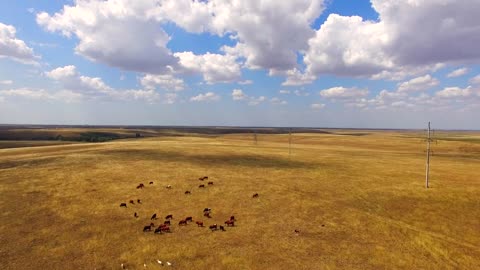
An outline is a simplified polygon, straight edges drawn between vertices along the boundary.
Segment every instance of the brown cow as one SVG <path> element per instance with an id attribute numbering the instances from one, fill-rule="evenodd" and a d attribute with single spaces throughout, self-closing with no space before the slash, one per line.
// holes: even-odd
<path id="1" fill-rule="evenodd" d="M 203 212 L 210 212 L 211 210 L 211 208 L 204 208 Z"/>
<path id="2" fill-rule="evenodd" d="M 196 221 L 197 226 L 199 227 L 203 227 L 204 225 L 205 224 L 201 221 Z"/>
<path id="3" fill-rule="evenodd" d="M 144 188 L 144 184 L 142 183 L 140 183 L 137 187 L 137 189 L 141 189 Z"/>
<path id="4" fill-rule="evenodd" d="M 121 202 L 120 207 L 127 207 L 127 204 L 126 203 L 122 203 Z"/>
<path id="5" fill-rule="evenodd" d="M 141 200 L 139 199 L 137 199 L 137 203 L 141 204 Z"/>
<path id="6" fill-rule="evenodd" d="M 143 231 L 144 232 L 151 231 L 152 227 L 151 225 L 147 225 L 149 226 L 144 226 Z"/>
<path id="7" fill-rule="evenodd" d="M 152 184 L 155 182 L 151 181 L 149 183 L 150 185 L 154 185 Z"/>
<path id="8" fill-rule="evenodd" d="M 173 219 L 173 215 L 171 214 L 170 214 L 165 217 L 166 221 L 168 219 Z"/>
<path id="9" fill-rule="evenodd" d="M 180 227 L 182 225 L 187 225 L 187 221 L 185 220 L 180 220 L 179 223 Z"/>
<path id="10" fill-rule="evenodd" d="M 157 218 L 157 217 L 156 213 L 152 215 L 151 220 L 156 220 Z"/>
<path id="11" fill-rule="evenodd" d="M 208 180 L 209 179 L 208 176 L 204 176 L 203 178 L 204 180 Z"/>
<path id="12" fill-rule="evenodd" d="M 138 215 L 136 211 L 134 214 L 135 219 L 136 218 L 138 218 Z"/>
<path id="13" fill-rule="evenodd" d="M 225 224 L 228 226 L 234 226 L 234 221 L 232 220 L 228 220 L 224 222 L 226 223 Z"/>
<path id="14" fill-rule="evenodd" d="M 219 229 L 222 231 L 226 231 L 224 227 L 223 226 L 219 226 Z"/>
<path id="15" fill-rule="evenodd" d="M 166 220 L 165 222 L 164 220 L 164 225 L 171 225 L 171 224 L 170 220 Z"/>
<path id="16" fill-rule="evenodd" d="M 161 229 L 162 231 L 167 232 L 171 232 L 170 227 L 165 225 L 166 226 L 162 226 Z"/>
<path id="17" fill-rule="evenodd" d="M 217 224 L 212 224 L 214 225 L 209 226 L 209 229 L 213 231 L 216 230 L 217 230 Z"/>
<path id="18" fill-rule="evenodd" d="M 204 179 L 205 178 L 201 177 L 197 180 L 203 181 Z"/>
<path id="19" fill-rule="evenodd" d="M 235 221 L 235 217 L 232 215 L 230 218 L 231 221 Z"/>
<path id="20" fill-rule="evenodd" d="M 251 197 L 256 198 L 260 197 L 259 196 L 259 195 L 260 194 L 256 193 Z"/>
<path id="21" fill-rule="evenodd" d="M 191 194 L 191 192 L 189 191 L 185 191 L 185 194 Z"/>
<path id="22" fill-rule="evenodd" d="M 134 204 L 134 201 L 132 200 L 130 200 L 129 203 Z"/>
<path id="23" fill-rule="evenodd" d="M 199 185 L 199 188 L 204 188 L 205 186 L 206 185 L 203 184 Z"/>
<path id="24" fill-rule="evenodd" d="M 210 218 L 211 218 L 210 213 L 211 212 L 205 212 L 204 215 L 205 217 Z"/>
<path id="25" fill-rule="evenodd" d="M 193 219 L 190 215 L 189 217 L 187 217 L 186 216 L 185 221 L 189 222 L 187 221 L 193 221 Z"/>
<path id="26" fill-rule="evenodd" d="M 213 182 L 211 181 L 207 183 L 209 184 L 207 185 L 213 185 Z"/>
<path id="27" fill-rule="evenodd" d="M 162 233 L 162 227 L 157 227 L 159 228 L 155 229 L 154 233 L 157 234 L 157 233 L 160 234 Z"/>

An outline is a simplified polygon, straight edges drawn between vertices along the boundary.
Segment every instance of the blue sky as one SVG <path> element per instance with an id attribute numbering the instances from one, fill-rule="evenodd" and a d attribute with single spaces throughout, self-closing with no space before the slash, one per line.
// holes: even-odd
<path id="1" fill-rule="evenodd" d="M 353 127 L 358 128 L 423 128 L 429 120 L 436 128 L 459 129 L 480 129 L 480 51 L 477 47 L 480 42 L 480 4 L 478 0 L 463 1 L 445 0 L 402 1 L 386 0 L 304 0 L 286 1 L 264 0 L 227 1 L 155 0 L 129 1 L 125 0 L 107 1 L 0 1 L 0 123 L 25 124 L 199 125 Z"/>

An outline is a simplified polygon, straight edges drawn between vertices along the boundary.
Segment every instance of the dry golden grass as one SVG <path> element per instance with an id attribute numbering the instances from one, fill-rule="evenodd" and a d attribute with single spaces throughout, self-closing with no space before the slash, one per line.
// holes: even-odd
<path id="1" fill-rule="evenodd" d="M 0 184 L 1 234 L 0 259 L 1 269 L 119 269 L 124 262 L 131 269 L 143 269 L 143 262 L 151 269 L 161 269 L 154 259 L 173 262 L 176 269 L 476 269 L 480 263 L 480 144 L 467 140 L 443 140 L 434 146 L 435 155 L 432 159 L 431 189 L 424 189 L 424 142 L 408 133 L 360 131 L 347 135 L 317 134 L 295 134 L 292 155 L 288 158 L 288 135 L 258 135 L 258 144 L 254 145 L 251 134 L 204 137 L 163 137 L 119 141 L 97 144 L 76 144 L 0 150 Z M 160 235 L 142 232 L 143 226 L 149 224 L 153 212 L 162 217 L 170 213 L 174 215 L 173 233 Z M 182 228 L 176 224 L 181 217 L 191 216 L 208 224 L 221 224 L 233 214 L 238 224 L 224 232 L 212 232 L 207 228 L 199 228 L 192 224 Z M 200 191 L 198 177 L 208 175 L 215 185 Z M 138 197 L 143 203 L 120 208 L 119 204 Z M 202 211 L 206 206 L 213 209 L 211 221 L 203 218 Z M 141 181 L 147 187 L 141 191 L 135 188 Z M 250 198 L 255 191 L 261 195 L 258 199 Z M 184 195 L 184 190 L 192 190 L 191 196 Z M 478 134 L 469 133 L 468 137 L 479 138 Z M 168 184 L 174 186 L 170 191 L 163 187 Z M 137 220 L 133 216 L 134 211 L 141 215 Z"/>

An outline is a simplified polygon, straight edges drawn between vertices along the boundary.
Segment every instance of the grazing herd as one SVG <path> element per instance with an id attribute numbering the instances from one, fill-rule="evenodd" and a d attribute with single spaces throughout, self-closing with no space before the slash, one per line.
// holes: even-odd
<path id="1" fill-rule="evenodd" d="M 171 226 L 171 221 L 173 218 L 173 214 L 169 214 L 165 216 L 164 222 L 159 224 L 156 226 L 154 222 L 159 219 L 157 213 L 153 213 L 150 219 L 151 223 L 147 225 L 143 226 L 143 232 L 154 232 L 154 234 L 172 233 Z M 194 220 L 192 216 L 188 216 L 183 219 L 179 220 L 178 226 L 186 226 L 190 223 L 195 222 L 196 226 L 201 228 L 205 227 L 203 221 L 199 220 Z M 235 227 L 236 220 L 233 215 L 223 223 L 227 227 Z M 226 231 L 225 227 L 221 225 L 213 224 L 207 227 L 212 231 Z M 211 214 L 212 212 L 212 208 L 204 208 L 203 213 L 204 217 L 208 218 L 212 218 Z M 142 189 L 145 188 L 145 184 L 141 183 L 135 187 L 138 189 Z M 120 203 L 120 207 L 128 208 L 128 204 L 124 202 Z M 209 180 L 208 176 L 204 176 L 199 178 L 200 181 Z M 138 220 L 139 216 L 138 213 L 134 211 L 134 218 Z M 213 186 L 214 182 L 212 181 L 208 181 L 207 186 Z M 135 205 L 135 202 L 133 199 L 128 201 L 131 205 Z M 185 195 L 190 195 L 192 191 L 189 190 L 185 191 Z M 253 194 L 253 198 L 259 198 L 259 193 Z M 206 188 L 205 184 L 200 184 L 198 188 Z M 166 185 L 165 188 L 168 189 L 172 189 L 172 185 Z M 137 198 L 136 204 L 142 204 L 141 200 Z M 149 185 L 153 185 L 155 183 L 150 180 Z M 121 268 L 126 269 L 124 263 Z M 167 262 L 167 265 L 171 266 L 171 263 Z M 161 261 L 157 262 L 162 265 Z"/>
<path id="2" fill-rule="evenodd" d="M 171 227 L 171 218 L 172 220 L 174 215 L 170 214 L 165 217 L 165 221 L 157 227 L 154 231 L 155 234 L 160 234 L 166 232 L 171 232 L 170 225 Z M 184 219 L 180 220 L 178 223 L 179 226 L 186 226 L 189 222 L 193 222 L 193 216 L 189 216 Z M 227 220 L 223 223 L 228 227 L 234 227 L 236 219 L 232 216 Z M 224 226 L 218 226 L 217 224 L 209 225 L 209 229 L 212 231 L 220 230 L 221 231 L 226 231 Z M 143 232 L 151 232 L 155 226 L 153 222 L 143 227 Z M 212 218 L 211 214 L 212 208 L 204 208 L 203 212 L 204 216 L 208 218 Z M 204 227 L 204 222 L 199 220 L 195 221 L 197 227 Z M 149 220 L 154 221 L 158 219 L 157 213 L 154 213 Z M 205 176 L 198 178 L 200 181 L 209 180 L 208 176 Z M 145 184 L 141 183 L 135 188 L 140 189 L 145 188 Z M 127 208 L 127 203 L 121 203 L 119 207 L 123 207 Z M 259 198 L 259 193 L 253 194 L 253 198 Z M 134 213 L 134 218 L 140 218 L 137 212 Z M 210 181 L 206 184 L 209 186 L 213 185 L 213 181 Z M 200 184 L 198 188 L 205 188 L 205 184 Z M 132 200 L 129 200 L 129 203 L 134 205 L 136 201 Z M 165 188 L 170 189 L 173 187 L 170 185 L 166 185 Z M 184 194 L 191 194 L 191 191 L 187 190 Z M 137 204 L 141 204 L 141 200 L 137 198 Z M 155 183 L 151 180 L 148 185 L 152 185 Z"/>

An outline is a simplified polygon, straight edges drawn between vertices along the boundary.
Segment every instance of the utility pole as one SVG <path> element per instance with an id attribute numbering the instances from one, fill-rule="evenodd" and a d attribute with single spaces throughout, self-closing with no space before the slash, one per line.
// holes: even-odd
<path id="1" fill-rule="evenodd" d="M 254 144 L 257 145 L 257 135 L 255 131 L 254 132 Z"/>
<path id="2" fill-rule="evenodd" d="M 290 127 L 289 132 L 289 159 L 291 155 L 291 133 L 292 129 Z"/>
<path id="3" fill-rule="evenodd" d="M 427 151 L 426 168 L 426 184 L 425 182 L 426 188 L 429 188 L 429 172 L 430 154 L 430 150 L 431 136 L 430 122 L 428 122 L 427 140 Z"/>

